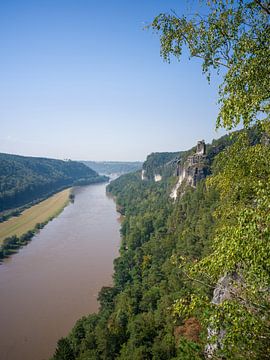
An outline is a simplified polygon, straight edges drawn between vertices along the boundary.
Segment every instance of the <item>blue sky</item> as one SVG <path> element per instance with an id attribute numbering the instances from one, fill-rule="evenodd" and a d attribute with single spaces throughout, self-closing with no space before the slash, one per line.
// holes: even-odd
<path id="1" fill-rule="evenodd" d="M 118 0 L 72 0 L 20 1 L 0 1 L 0 80 L 0 151 L 24 155 L 91 160 L 144 160 L 149 153 L 159 151 L 174 151 L 188 149 L 200 139 L 208 141 L 221 135 L 215 132 L 215 120 L 217 113 L 217 91 L 219 79 L 214 78 L 210 86 L 201 72 L 200 61 L 190 60 L 185 56 L 180 62 L 164 63 L 159 54 L 159 39 L 152 31 L 143 29 L 158 13 L 174 9 L 180 14 L 187 10 L 185 1 L 151 0 L 122 1 Z"/>

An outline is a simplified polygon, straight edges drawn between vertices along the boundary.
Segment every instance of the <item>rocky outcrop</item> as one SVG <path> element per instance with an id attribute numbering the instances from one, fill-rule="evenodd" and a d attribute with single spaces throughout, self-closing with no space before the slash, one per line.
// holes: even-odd
<path id="1" fill-rule="evenodd" d="M 239 291 L 242 282 L 241 279 L 237 273 L 233 272 L 226 275 L 220 278 L 214 290 L 213 294 L 212 303 L 218 306 L 226 300 L 229 300 L 235 297 Z M 226 332 L 224 329 L 215 327 L 215 323 L 212 326 L 208 328 L 208 336 L 209 342 L 205 348 L 205 357 L 209 359 L 215 358 L 215 353 L 218 349 L 222 349 L 222 342 Z M 214 342 L 210 341 L 215 338 Z"/>
<path id="2" fill-rule="evenodd" d="M 154 181 L 157 182 L 161 181 L 162 180 L 162 176 L 159 174 L 154 174 Z"/>
<path id="3" fill-rule="evenodd" d="M 179 175 L 178 180 L 171 193 L 170 196 L 172 199 L 176 200 L 178 193 L 178 191 L 181 185 L 184 181 L 186 177 L 186 174 L 185 169 L 184 167 L 182 171 L 181 171 Z"/>
<path id="4" fill-rule="evenodd" d="M 144 180 L 149 180 L 149 177 L 147 176 L 147 172 L 144 168 L 141 173 L 141 179 Z M 158 182 L 162 180 L 162 175 L 158 174 L 153 174 L 154 179 L 152 179 L 156 182 Z"/>
<path id="5" fill-rule="evenodd" d="M 141 173 L 141 179 L 144 180 L 148 180 L 148 177 L 146 175 L 146 170 L 143 169 Z"/>
<path id="6" fill-rule="evenodd" d="M 143 163 L 141 176 L 142 180 L 145 180 L 158 182 L 173 175 L 177 166 L 177 162 L 181 156 L 181 152 L 166 152 L 162 153 L 152 153 L 148 155 L 146 161 Z"/>
<path id="7" fill-rule="evenodd" d="M 241 280 L 239 276 L 236 272 L 232 272 L 234 273 L 227 274 L 219 279 L 219 280 L 214 290 L 213 294 L 212 303 L 216 305 L 220 305 L 223 301 L 231 299 L 236 295 L 237 291 L 237 286 L 239 289 L 239 285 L 241 281 Z"/>
<path id="8" fill-rule="evenodd" d="M 181 185 L 184 183 L 189 186 L 196 187 L 197 183 L 201 180 L 205 178 L 209 173 L 209 168 L 207 160 L 206 151 L 206 146 L 204 140 L 197 142 L 197 146 L 195 154 L 189 156 L 186 161 L 182 164 L 181 162 L 178 163 L 176 175 L 178 176 L 178 180 L 170 195 L 171 198 L 175 200 L 178 195 L 178 191 Z"/>

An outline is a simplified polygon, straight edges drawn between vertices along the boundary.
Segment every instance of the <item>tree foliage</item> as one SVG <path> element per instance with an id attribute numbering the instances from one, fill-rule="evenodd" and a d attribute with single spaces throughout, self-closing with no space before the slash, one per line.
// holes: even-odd
<path id="1" fill-rule="evenodd" d="M 161 50 L 161 56 L 169 62 L 171 55 L 180 58 L 184 47 L 188 48 L 191 57 L 201 58 L 203 62 L 202 66 L 203 72 L 207 73 L 209 80 L 211 69 L 222 70 L 223 80 L 219 90 L 220 111 L 217 121 L 217 126 L 223 126 L 230 130 L 242 121 L 246 127 L 260 119 L 269 120 L 270 78 L 269 70 L 270 56 L 270 25 L 269 20 L 270 6 L 268 1 L 250 0 L 211 0 L 201 2 L 203 6 L 201 12 L 189 16 L 185 15 L 179 16 L 174 12 L 170 14 L 161 14 L 155 18 L 150 26 L 160 34 Z"/>
<path id="2" fill-rule="evenodd" d="M 220 356 L 230 359 L 265 359 L 269 353 L 269 284 L 270 226 L 269 207 L 270 201 L 269 184 L 270 154 L 269 149 L 270 71 L 270 28 L 269 24 L 270 6 L 269 1 L 259 1 L 211 0 L 203 3 L 204 15 L 197 13 L 190 16 L 178 16 L 175 12 L 170 14 L 161 14 L 155 18 L 151 26 L 155 30 L 160 33 L 161 47 L 161 55 L 169 62 L 171 55 L 180 58 L 184 47 L 188 48 L 191 57 L 199 57 L 203 60 L 202 68 L 209 78 L 212 70 L 217 69 L 224 78 L 219 90 L 220 109 L 216 125 L 231 129 L 242 123 L 246 129 L 256 122 L 258 131 L 265 132 L 261 144 L 254 142 L 245 133 L 241 134 L 233 145 L 217 157 L 213 175 L 208 181 L 208 189 L 216 189 L 220 196 L 220 203 L 214 213 L 216 221 L 211 253 L 196 264 L 190 264 L 181 251 L 179 269 L 198 284 L 214 289 L 216 284 L 224 275 L 231 276 L 231 283 L 226 287 L 229 295 L 216 306 L 211 301 L 213 293 L 199 293 L 193 289 L 187 297 L 178 299 L 174 307 L 176 314 L 184 318 L 195 314 L 211 332 L 207 341 L 215 343 L 215 350 L 210 356 Z"/>
<path id="3" fill-rule="evenodd" d="M 236 142 L 222 153 L 216 157 L 213 171 L 214 175 L 207 180 L 208 189 L 216 189 L 220 197 L 220 204 L 215 210 L 214 215 L 216 222 L 212 245 L 213 250 L 196 264 L 189 264 L 184 257 L 178 266 L 182 271 L 186 271 L 191 279 L 196 280 L 200 279 L 201 284 L 208 284 L 208 287 L 214 289 L 219 280 L 225 275 L 229 276 L 230 282 L 225 286 L 226 296 L 218 305 L 212 304 L 212 292 L 207 296 L 192 291 L 193 295 L 188 298 L 180 298 L 176 303 L 174 309 L 179 316 L 187 317 L 195 314 L 204 324 L 206 328 L 213 328 L 220 337 L 221 346 L 220 353 L 228 359 L 264 359 L 269 350 L 270 329 L 269 324 L 269 304 L 270 264 L 269 260 L 270 250 L 270 217 L 269 208 L 270 190 L 269 186 L 270 174 L 270 147 L 260 144 L 251 145 L 246 133 L 241 133 Z M 216 336 L 212 336 L 208 342 L 217 342 Z"/>

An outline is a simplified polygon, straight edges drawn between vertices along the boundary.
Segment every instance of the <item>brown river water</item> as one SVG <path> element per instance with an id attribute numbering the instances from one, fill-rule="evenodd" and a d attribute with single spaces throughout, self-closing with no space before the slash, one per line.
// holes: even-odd
<path id="1" fill-rule="evenodd" d="M 98 311 L 97 295 L 102 286 L 112 285 L 113 259 L 117 256 L 120 243 L 119 227 L 119 215 L 116 210 L 114 201 L 105 194 L 106 183 L 75 188 L 75 202 L 66 207 L 63 212 L 36 235 L 29 244 L 0 265 L 0 360 L 40 360 L 47 359 L 53 354 L 58 338 L 67 335 L 76 321 L 85 314 Z"/>

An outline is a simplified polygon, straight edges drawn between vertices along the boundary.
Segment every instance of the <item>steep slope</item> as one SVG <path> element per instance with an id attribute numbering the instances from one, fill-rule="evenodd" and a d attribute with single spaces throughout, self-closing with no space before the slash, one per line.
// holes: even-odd
<path id="1" fill-rule="evenodd" d="M 227 146 L 233 142 L 233 139 L 226 135 L 216 140 L 213 140 L 211 144 L 205 144 L 204 140 L 198 141 L 197 145 L 186 151 L 173 152 L 153 153 L 147 156 L 147 160 L 143 163 L 141 176 L 142 180 L 159 181 L 175 176 L 179 177 L 181 182 L 181 178 L 186 180 L 189 178 L 188 182 L 194 185 L 198 181 L 206 177 L 210 172 L 210 166 L 215 156 L 219 153 Z M 174 198 L 176 197 L 177 191 L 174 190 Z M 177 190 L 180 185 L 178 184 Z"/>
<path id="2" fill-rule="evenodd" d="M 143 164 L 142 169 L 142 180 L 151 180 L 160 181 L 164 177 L 172 176 L 176 168 L 177 163 L 185 152 L 158 152 L 148 155 L 146 160 Z"/>
<path id="3" fill-rule="evenodd" d="M 81 163 L 73 161 L 65 161 L 45 158 L 27 157 L 23 156 L 0 153 L 0 211 L 21 206 L 36 200 L 47 196 L 52 193 L 60 190 L 66 187 L 74 185 L 81 185 L 89 183 L 97 182 L 106 180 L 106 178 L 100 176 L 93 170 Z"/>
<path id="4" fill-rule="evenodd" d="M 189 360 L 204 359 L 208 357 L 230 359 L 267 359 L 269 344 L 266 336 L 269 332 L 269 274 L 267 270 L 269 262 L 269 229 L 269 212 L 265 206 L 269 198 L 263 192 L 264 202 L 254 203 L 252 178 L 257 177 L 264 185 L 269 184 L 269 146 L 260 144 L 260 137 L 252 130 L 249 134 L 237 134 L 233 137 L 224 137 L 205 147 L 211 181 L 203 178 L 195 183 L 186 182 L 182 194 L 172 201 L 169 196 L 177 177 L 169 177 L 157 182 L 153 180 L 143 181 L 139 172 L 122 176 L 108 185 L 108 190 L 115 198 L 123 217 L 121 230 L 122 240 L 119 257 L 114 261 L 114 286 L 101 289 L 99 294 L 100 312 L 79 320 L 68 337 L 60 340 L 53 359 L 58 360 L 74 359 L 79 360 L 100 359 L 113 360 L 159 360 L 174 359 Z M 233 216 L 241 203 L 251 208 L 239 218 L 241 232 L 238 228 L 238 219 L 233 219 L 227 209 L 233 199 Z M 252 160 L 259 149 L 264 155 L 264 166 L 259 173 L 253 173 L 256 166 Z M 248 288 L 241 277 L 245 270 L 250 277 L 252 287 Z M 236 227 L 236 236 L 240 235 L 238 249 L 230 231 Z M 242 146 L 249 157 L 236 160 Z M 188 156 L 199 155 L 193 148 L 182 162 L 189 161 Z M 254 215 L 255 205 L 259 207 L 260 212 Z M 216 235 L 223 231 L 223 238 Z M 230 176 L 230 182 L 222 181 Z M 252 241 L 245 243 L 249 235 Z M 255 257 L 257 250 L 261 256 Z M 213 181 L 219 185 L 213 187 Z M 259 223 L 254 228 L 255 220 Z"/>
<path id="5" fill-rule="evenodd" d="M 69 359 L 68 354 L 72 355 L 72 359 L 120 360 L 163 359 L 172 359 L 183 354 L 184 344 L 179 345 L 176 339 L 178 328 L 182 322 L 175 322 L 171 308 L 176 299 L 189 293 L 189 286 L 172 260 L 172 255 L 181 250 L 188 256 L 198 258 L 207 251 L 214 223 L 211 214 L 217 200 L 216 193 L 205 194 L 203 183 L 196 189 L 190 189 L 182 198 L 180 203 L 174 203 L 169 200 L 170 187 L 166 181 L 142 181 L 139 173 L 122 176 L 108 186 L 108 190 L 116 197 L 118 205 L 124 215 L 122 226 L 122 241 L 119 258 L 115 260 L 114 287 L 102 289 L 99 295 L 100 311 L 98 315 L 93 314 L 78 321 L 68 338 L 59 341 L 54 360 L 62 360 Z M 179 224 L 179 218 L 184 220 Z M 198 331 L 194 336 L 198 337 Z"/>

